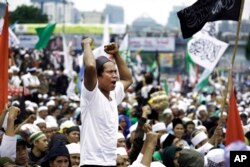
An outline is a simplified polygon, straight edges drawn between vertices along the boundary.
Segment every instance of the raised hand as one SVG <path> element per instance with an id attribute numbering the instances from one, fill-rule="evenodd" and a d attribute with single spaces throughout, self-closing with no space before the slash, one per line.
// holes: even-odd
<path id="1" fill-rule="evenodd" d="M 107 54 L 116 55 L 117 54 L 119 50 L 118 45 L 114 43 L 110 43 L 110 44 L 104 46 L 104 50 Z"/>
<path id="2" fill-rule="evenodd" d="M 81 44 L 84 49 L 84 45 L 89 45 L 87 44 L 92 45 L 94 41 L 93 40 L 93 39 L 89 37 L 84 39 L 83 39 L 81 43 Z"/>

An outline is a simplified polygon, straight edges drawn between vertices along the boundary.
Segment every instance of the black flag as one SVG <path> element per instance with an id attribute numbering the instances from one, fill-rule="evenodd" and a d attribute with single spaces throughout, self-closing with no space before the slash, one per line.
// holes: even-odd
<path id="1" fill-rule="evenodd" d="M 178 16 L 180 21 L 183 38 L 188 38 L 190 37 L 197 32 L 202 29 L 202 28 L 206 23 L 207 22 L 211 21 L 224 20 L 231 20 L 238 21 L 242 0 L 199 0 L 192 5 L 178 12 L 177 13 Z"/>

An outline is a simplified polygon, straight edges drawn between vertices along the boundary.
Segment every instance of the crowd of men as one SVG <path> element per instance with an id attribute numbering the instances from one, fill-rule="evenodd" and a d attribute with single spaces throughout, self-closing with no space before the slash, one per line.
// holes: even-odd
<path id="1" fill-rule="evenodd" d="M 20 166 L 26 167 L 31 166 L 54 167 L 68 166 L 72 167 L 83 166 L 112 166 L 123 167 L 127 166 L 176 167 L 203 167 L 220 167 L 225 166 L 228 160 L 224 157 L 226 152 L 225 141 L 226 125 L 228 106 L 221 113 L 226 81 L 225 77 L 216 76 L 210 77 L 208 86 L 198 92 L 194 92 L 186 82 L 180 88 L 166 91 L 161 83 L 157 82 L 157 78 L 141 64 L 135 62 L 129 72 L 126 65 L 117 52 L 117 45 L 113 44 L 107 45 L 104 49 L 113 58 L 101 57 L 96 59 L 91 51 L 91 39 L 87 38 L 83 42 L 83 48 L 85 72 L 83 78 L 79 78 L 80 68 L 77 56 L 72 52 L 68 55 L 72 63 L 71 70 L 65 69 L 62 56 L 45 50 L 37 51 L 32 49 L 14 48 L 10 51 L 9 80 L 9 102 L 1 115 L 0 122 L 1 130 L 0 165 L 5 167 Z M 237 92 L 238 110 L 241 118 L 245 136 L 245 143 L 237 143 L 236 147 L 246 151 L 250 142 L 250 87 L 246 85 Z"/>

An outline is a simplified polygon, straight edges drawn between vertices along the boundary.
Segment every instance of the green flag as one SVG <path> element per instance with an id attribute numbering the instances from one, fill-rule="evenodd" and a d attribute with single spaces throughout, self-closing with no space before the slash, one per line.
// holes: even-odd
<path id="1" fill-rule="evenodd" d="M 186 72 L 189 78 L 189 83 L 193 84 L 192 85 L 196 83 L 197 78 L 195 77 L 197 77 L 196 72 L 196 66 L 194 62 L 192 60 L 189 54 L 188 53 L 187 51 L 185 57 L 185 62 Z"/>
<path id="2" fill-rule="evenodd" d="M 164 80 L 164 89 L 167 96 L 169 94 L 169 90 L 167 80 Z"/>
<path id="3" fill-rule="evenodd" d="M 152 73 L 157 69 L 158 65 L 157 66 L 157 61 L 154 61 L 149 68 L 149 72 L 153 72 Z"/>
<path id="4" fill-rule="evenodd" d="M 210 75 L 210 74 L 213 72 L 208 69 L 205 69 L 200 78 L 198 82 L 195 87 L 195 91 L 199 91 L 205 87 L 209 85 L 209 83 L 208 79 Z"/>
<path id="5" fill-rule="evenodd" d="M 52 35 L 53 32 L 55 28 L 56 24 L 57 23 L 51 23 L 49 24 L 45 27 L 36 28 L 36 31 L 39 37 L 39 40 L 35 46 L 35 49 L 39 50 L 44 48 L 46 47 L 51 35 Z"/>

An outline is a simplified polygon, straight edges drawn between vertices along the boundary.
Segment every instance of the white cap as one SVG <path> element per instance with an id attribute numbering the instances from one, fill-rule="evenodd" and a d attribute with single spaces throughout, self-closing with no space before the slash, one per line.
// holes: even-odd
<path id="1" fill-rule="evenodd" d="M 80 154 L 80 144 L 74 143 L 70 143 L 72 144 L 67 144 L 66 146 L 69 152 L 69 154 Z"/>
<path id="2" fill-rule="evenodd" d="M 31 106 L 29 106 L 25 108 L 27 112 L 27 110 L 28 110 L 32 112 L 34 112 L 34 108 Z"/>
<path id="3" fill-rule="evenodd" d="M 29 57 L 29 54 L 25 54 L 24 57 L 27 58 Z"/>
<path id="4" fill-rule="evenodd" d="M 15 105 L 20 106 L 20 102 L 16 100 L 12 102 L 12 105 Z"/>
<path id="5" fill-rule="evenodd" d="M 15 72 L 19 72 L 19 68 L 16 66 L 11 66 L 10 69 L 12 69 L 13 73 L 15 70 Z"/>
<path id="6" fill-rule="evenodd" d="M 60 126 L 60 132 L 63 133 L 63 129 L 73 127 L 71 126 L 76 126 L 74 122 L 70 120 L 67 120 L 63 122 Z"/>
<path id="7" fill-rule="evenodd" d="M 152 131 L 155 132 L 162 130 L 165 130 L 166 132 L 166 127 L 165 123 L 161 122 L 157 123 L 152 126 Z"/>
<path id="8" fill-rule="evenodd" d="M 40 118 L 36 119 L 33 123 L 35 125 L 42 123 L 46 124 L 45 120 Z"/>
<path id="9" fill-rule="evenodd" d="M 203 130 L 204 132 L 208 130 L 207 129 L 206 127 L 202 125 L 200 125 L 196 126 L 196 129 L 199 130 Z"/>
<path id="10" fill-rule="evenodd" d="M 46 105 L 47 107 L 51 106 L 55 106 L 55 101 L 51 100 L 47 102 Z"/>
<path id="11" fill-rule="evenodd" d="M 36 103 L 32 102 L 31 101 L 30 106 L 31 106 L 35 109 L 36 108 L 37 110 L 38 106 Z"/>
<path id="12" fill-rule="evenodd" d="M 197 117 L 200 117 L 200 111 L 205 110 L 203 111 L 207 112 L 207 107 L 204 105 L 200 105 L 197 110 L 196 113 Z"/>
<path id="13" fill-rule="evenodd" d="M 43 111 L 47 111 L 48 109 L 49 108 L 45 106 L 41 106 L 38 108 L 38 112 Z"/>
<path id="14" fill-rule="evenodd" d="M 172 110 L 169 108 L 168 108 L 163 111 L 163 115 L 166 114 L 171 114 L 172 116 Z"/>
<path id="15" fill-rule="evenodd" d="M 191 140 L 192 144 L 195 146 L 199 144 L 201 142 L 206 139 L 208 139 L 208 137 L 205 133 L 204 131 L 200 131 L 199 133 L 194 136 Z"/>

